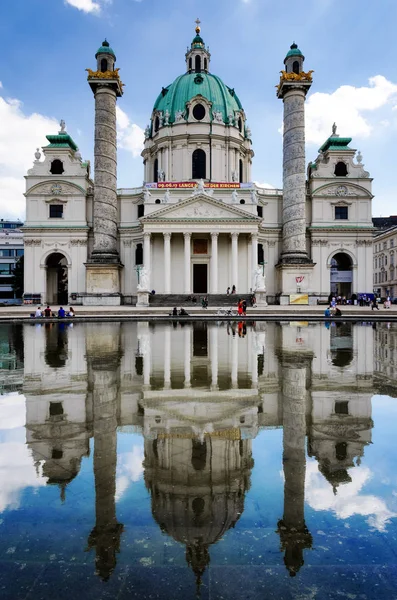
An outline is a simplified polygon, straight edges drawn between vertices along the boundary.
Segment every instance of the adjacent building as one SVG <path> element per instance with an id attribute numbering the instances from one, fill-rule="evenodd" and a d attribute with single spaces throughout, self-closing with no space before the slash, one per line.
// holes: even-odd
<path id="1" fill-rule="evenodd" d="M 377 231 L 374 236 L 373 277 L 373 283 L 374 293 L 381 297 L 386 297 L 390 296 L 393 300 L 397 295 L 397 270 L 395 270 L 395 253 L 397 250 L 397 225 Z"/>
<path id="2" fill-rule="evenodd" d="M 24 253 L 24 247 L 22 227 L 23 223 L 19 221 L 11 221 L 0 219 L 0 302 L 14 302 L 17 298 L 12 286 L 12 278 L 16 263 Z"/>

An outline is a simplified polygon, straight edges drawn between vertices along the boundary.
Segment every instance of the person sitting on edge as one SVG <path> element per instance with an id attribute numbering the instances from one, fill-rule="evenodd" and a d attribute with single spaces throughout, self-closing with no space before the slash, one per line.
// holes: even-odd
<path id="1" fill-rule="evenodd" d="M 35 312 L 35 317 L 38 318 L 42 317 L 42 313 L 41 308 L 42 307 L 38 306 Z"/>
<path id="2" fill-rule="evenodd" d="M 65 316 L 65 309 L 64 311 L 63 307 L 60 307 L 59 311 L 58 312 L 58 318 L 64 318 Z"/>
<path id="3" fill-rule="evenodd" d="M 324 316 L 327 317 L 331 317 L 331 311 L 330 307 L 327 307 L 324 312 Z"/>
<path id="4" fill-rule="evenodd" d="M 50 307 L 47 305 L 46 309 L 45 307 L 44 314 L 46 318 L 47 316 L 47 318 L 52 316 L 52 312 Z"/>
<path id="5" fill-rule="evenodd" d="M 185 309 L 183 308 L 181 308 L 179 314 L 181 316 L 189 316 Z"/>
<path id="6" fill-rule="evenodd" d="M 71 308 L 70 306 L 69 311 L 67 316 L 70 317 L 75 317 L 75 312 L 72 306 Z"/>
<path id="7" fill-rule="evenodd" d="M 177 307 L 174 307 L 172 312 L 172 316 L 177 316 L 178 314 Z"/>
<path id="8" fill-rule="evenodd" d="M 335 316 L 339 317 L 342 316 L 342 313 L 338 307 L 335 307 L 334 313 L 334 317 Z"/>

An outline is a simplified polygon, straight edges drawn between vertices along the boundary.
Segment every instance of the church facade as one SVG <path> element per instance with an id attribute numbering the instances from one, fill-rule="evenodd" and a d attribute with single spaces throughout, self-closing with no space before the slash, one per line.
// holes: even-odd
<path id="1" fill-rule="evenodd" d="M 283 159 L 283 189 L 263 189 L 252 183 L 251 170 L 254 155 L 251 130 L 238 94 L 210 71 L 211 56 L 197 25 L 196 34 L 185 56 L 186 72 L 159 93 L 146 129 L 143 153 L 144 185 L 137 188 L 117 189 L 117 165 L 116 102 L 124 93 L 114 52 L 106 40 L 96 53 L 96 70 L 87 69 L 89 82 L 95 101 L 94 179 L 62 121 L 59 134 L 47 136 L 49 144 L 36 152 L 34 164 L 26 176 L 25 267 L 25 296 L 44 303 L 120 304 L 129 303 L 148 304 L 150 294 L 219 294 L 234 286 L 238 294 L 256 293 L 258 304 L 303 302 L 313 304 L 333 293 L 347 296 L 372 292 L 372 180 L 362 164 L 362 156 L 349 146 L 351 139 L 339 137 L 335 126 L 314 160 L 306 166 L 304 108 L 306 95 L 312 84 L 312 72 L 303 70 L 304 56 L 294 43 L 287 54 L 276 93 L 284 108 Z"/>

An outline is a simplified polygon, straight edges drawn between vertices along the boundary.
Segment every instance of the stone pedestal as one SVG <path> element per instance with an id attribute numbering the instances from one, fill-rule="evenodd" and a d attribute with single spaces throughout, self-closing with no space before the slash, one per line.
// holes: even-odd
<path id="1" fill-rule="evenodd" d="M 145 307 L 149 306 L 149 296 L 150 292 L 148 291 L 141 290 L 137 291 L 137 306 Z"/>
<path id="2" fill-rule="evenodd" d="M 266 298 L 266 290 L 256 290 L 255 293 L 256 303 L 257 307 L 264 307 L 268 306 L 268 304 Z"/>
<path id="3" fill-rule="evenodd" d="M 297 294 L 309 294 L 309 304 L 310 302 L 310 294 L 313 295 L 313 284 L 312 286 L 313 271 L 315 264 L 279 264 L 276 266 L 278 274 L 278 287 L 281 292 L 279 299 L 281 305 L 286 305 L 290 304 L 290 296 Z M 297 281 L 297 278 L 304 278 L 300 281 Z"/>
<path id="4" fill-rule="evenodd" d="M 120 286 L 120 271 L 123 265 L 119 264 L 108 264 L 86 263 L 86 293 L 83 297 L 83 305 L 101 306 L 102 305 L 120 305 L 121 301 Z"/>

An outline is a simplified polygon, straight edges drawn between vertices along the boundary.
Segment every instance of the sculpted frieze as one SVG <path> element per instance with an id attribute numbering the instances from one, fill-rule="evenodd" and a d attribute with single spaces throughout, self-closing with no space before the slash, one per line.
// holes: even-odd
<path id="1" fill-rule="evenodd" d="M 24 245 L 27 246 L 40 246 L 41 244 L 41 240 L 39 239 L 25 239 L 24 241 Z"/>
<path id="2" fill-rule="evenodd" d="M 63 182 L 47 182 L 36 186 L 32 189 L 27 192 L 27 194 L 42 195 L 49 195 L 57 197 L 64 195 L 81 195 L 82 193 L 78 188 L 67 183 Z"/>

